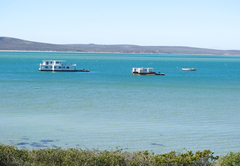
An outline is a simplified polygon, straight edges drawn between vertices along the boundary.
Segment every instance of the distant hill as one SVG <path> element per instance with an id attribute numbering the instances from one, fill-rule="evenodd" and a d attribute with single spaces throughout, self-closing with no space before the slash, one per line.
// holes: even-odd
<path id="1" fill-rule="evenodd" d="M 240 55 L 240 50 L 223 50 L 209 49 L 189 47 L 173 46 L 148 46 L 126 45 L 108 45 L 86 44 L 66 44 L 62 45 L 58 44 L 52 44 L 35 42 L 18 39 L 14 38 L 6 37 L 0 37 L 0 50 L 8 50 L 31 51 L 53 51 L 76 52 L 100 52 L 123 53 L 143 53 L 166 54 L 201 54 L 224 55 Z"/>

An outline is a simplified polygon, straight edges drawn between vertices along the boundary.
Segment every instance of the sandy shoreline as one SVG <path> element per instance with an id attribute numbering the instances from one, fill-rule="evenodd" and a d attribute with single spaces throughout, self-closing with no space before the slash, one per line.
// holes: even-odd
<path id="1" fill-rule="evenodd" d="M 57 52 L 72 53 L 111 53 L 116 54 L 114 53 L 119 54 L 158 54 L 175 55 L 173 54 L 178 55 L 211 55 L 226 56 L 240 56 L 240 55 L 228 54 L 224 54 L 220 55 L 216 54 L 190 54 L 186 53 L 184 54 L 174 53 L 168 54 L 170 53 L 132 53 L 116 52 L 87 52 L 71 51 L 46 51 L 30 50 L 0 50 L 0 52 Z"/>

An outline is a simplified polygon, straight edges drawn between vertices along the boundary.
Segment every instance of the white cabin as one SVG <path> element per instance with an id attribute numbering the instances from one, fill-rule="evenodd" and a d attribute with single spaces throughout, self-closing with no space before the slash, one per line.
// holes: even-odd
<path id="1" fill-rule="evenodd" d="M 143 68 L 132 68 L 132 73 L 135 75 L 155 75 L 154 69 L 152 68 L 145 68 L 141 67 Z"/>
<path id="2" fill-rule="evenodd" d="M 145 68 L 141 67 L 143 68 L 132 68 L 132 73 L 150 73 L 154 72 L 154 69 L 152 68 Z"/>
<path id="3" fill-rule="evenodd" d="M 43 60 L 43 63 L 40 63 L 39 71 L 75 71 L 76 69 L 76 64 L 66 64 L 62 62 L 66 62 L 67 61 L 59 60 Z"/>

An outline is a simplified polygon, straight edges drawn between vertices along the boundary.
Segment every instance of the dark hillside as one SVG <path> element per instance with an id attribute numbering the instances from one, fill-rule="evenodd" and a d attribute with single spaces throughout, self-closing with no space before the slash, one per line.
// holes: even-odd
<path id="1" fill-rule="evenodd" d="M 71 47 L 62 45 L 58 45 L 52 44 L 43 43 L 28 41 L 14 38 L 4 37 L 0 37 L 0 50 L 18 50 L 35 51 L 72 51 Z"/>
<path id="2" fill-rule="evenodd" d="M 196 54 L 229 55 L 240 55 L 240 50 L 223 50 L 209 49 L 189 47 L 175 46 L 148 46 L 126 45 L 108 45 L 86 44 L 67 44 L 63 45 L 43 43 L 28 41 L 14 38 L 4 37 L 0 37 L 0 50 L 8 50 L 31 51 L 56 51 L 79 52 L 100 52 L 123 53 L 143 53 L 166 54 Z"/>

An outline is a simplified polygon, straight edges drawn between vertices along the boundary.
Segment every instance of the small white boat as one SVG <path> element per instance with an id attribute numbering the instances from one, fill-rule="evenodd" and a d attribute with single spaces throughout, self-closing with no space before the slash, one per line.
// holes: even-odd
<path id="1" fill-rule="evenodd" d="M 196 68 L 182 68 L 182 71 L 196 71 L 198 69 Z"/>
<path id="2" fill-rule="evenodd" d="M 40 63 L 39 71 L 48 71 L 65 72 L 89 72 L 89 70 L 84 70 L 86 69 L 81 70 L 77 70 L 76 68 L 76 64 L 66 64 L 62 62 L 66 62 L 67 61 L 59 60 L 43 60 L 43 63 L 42 64 Z"/>

